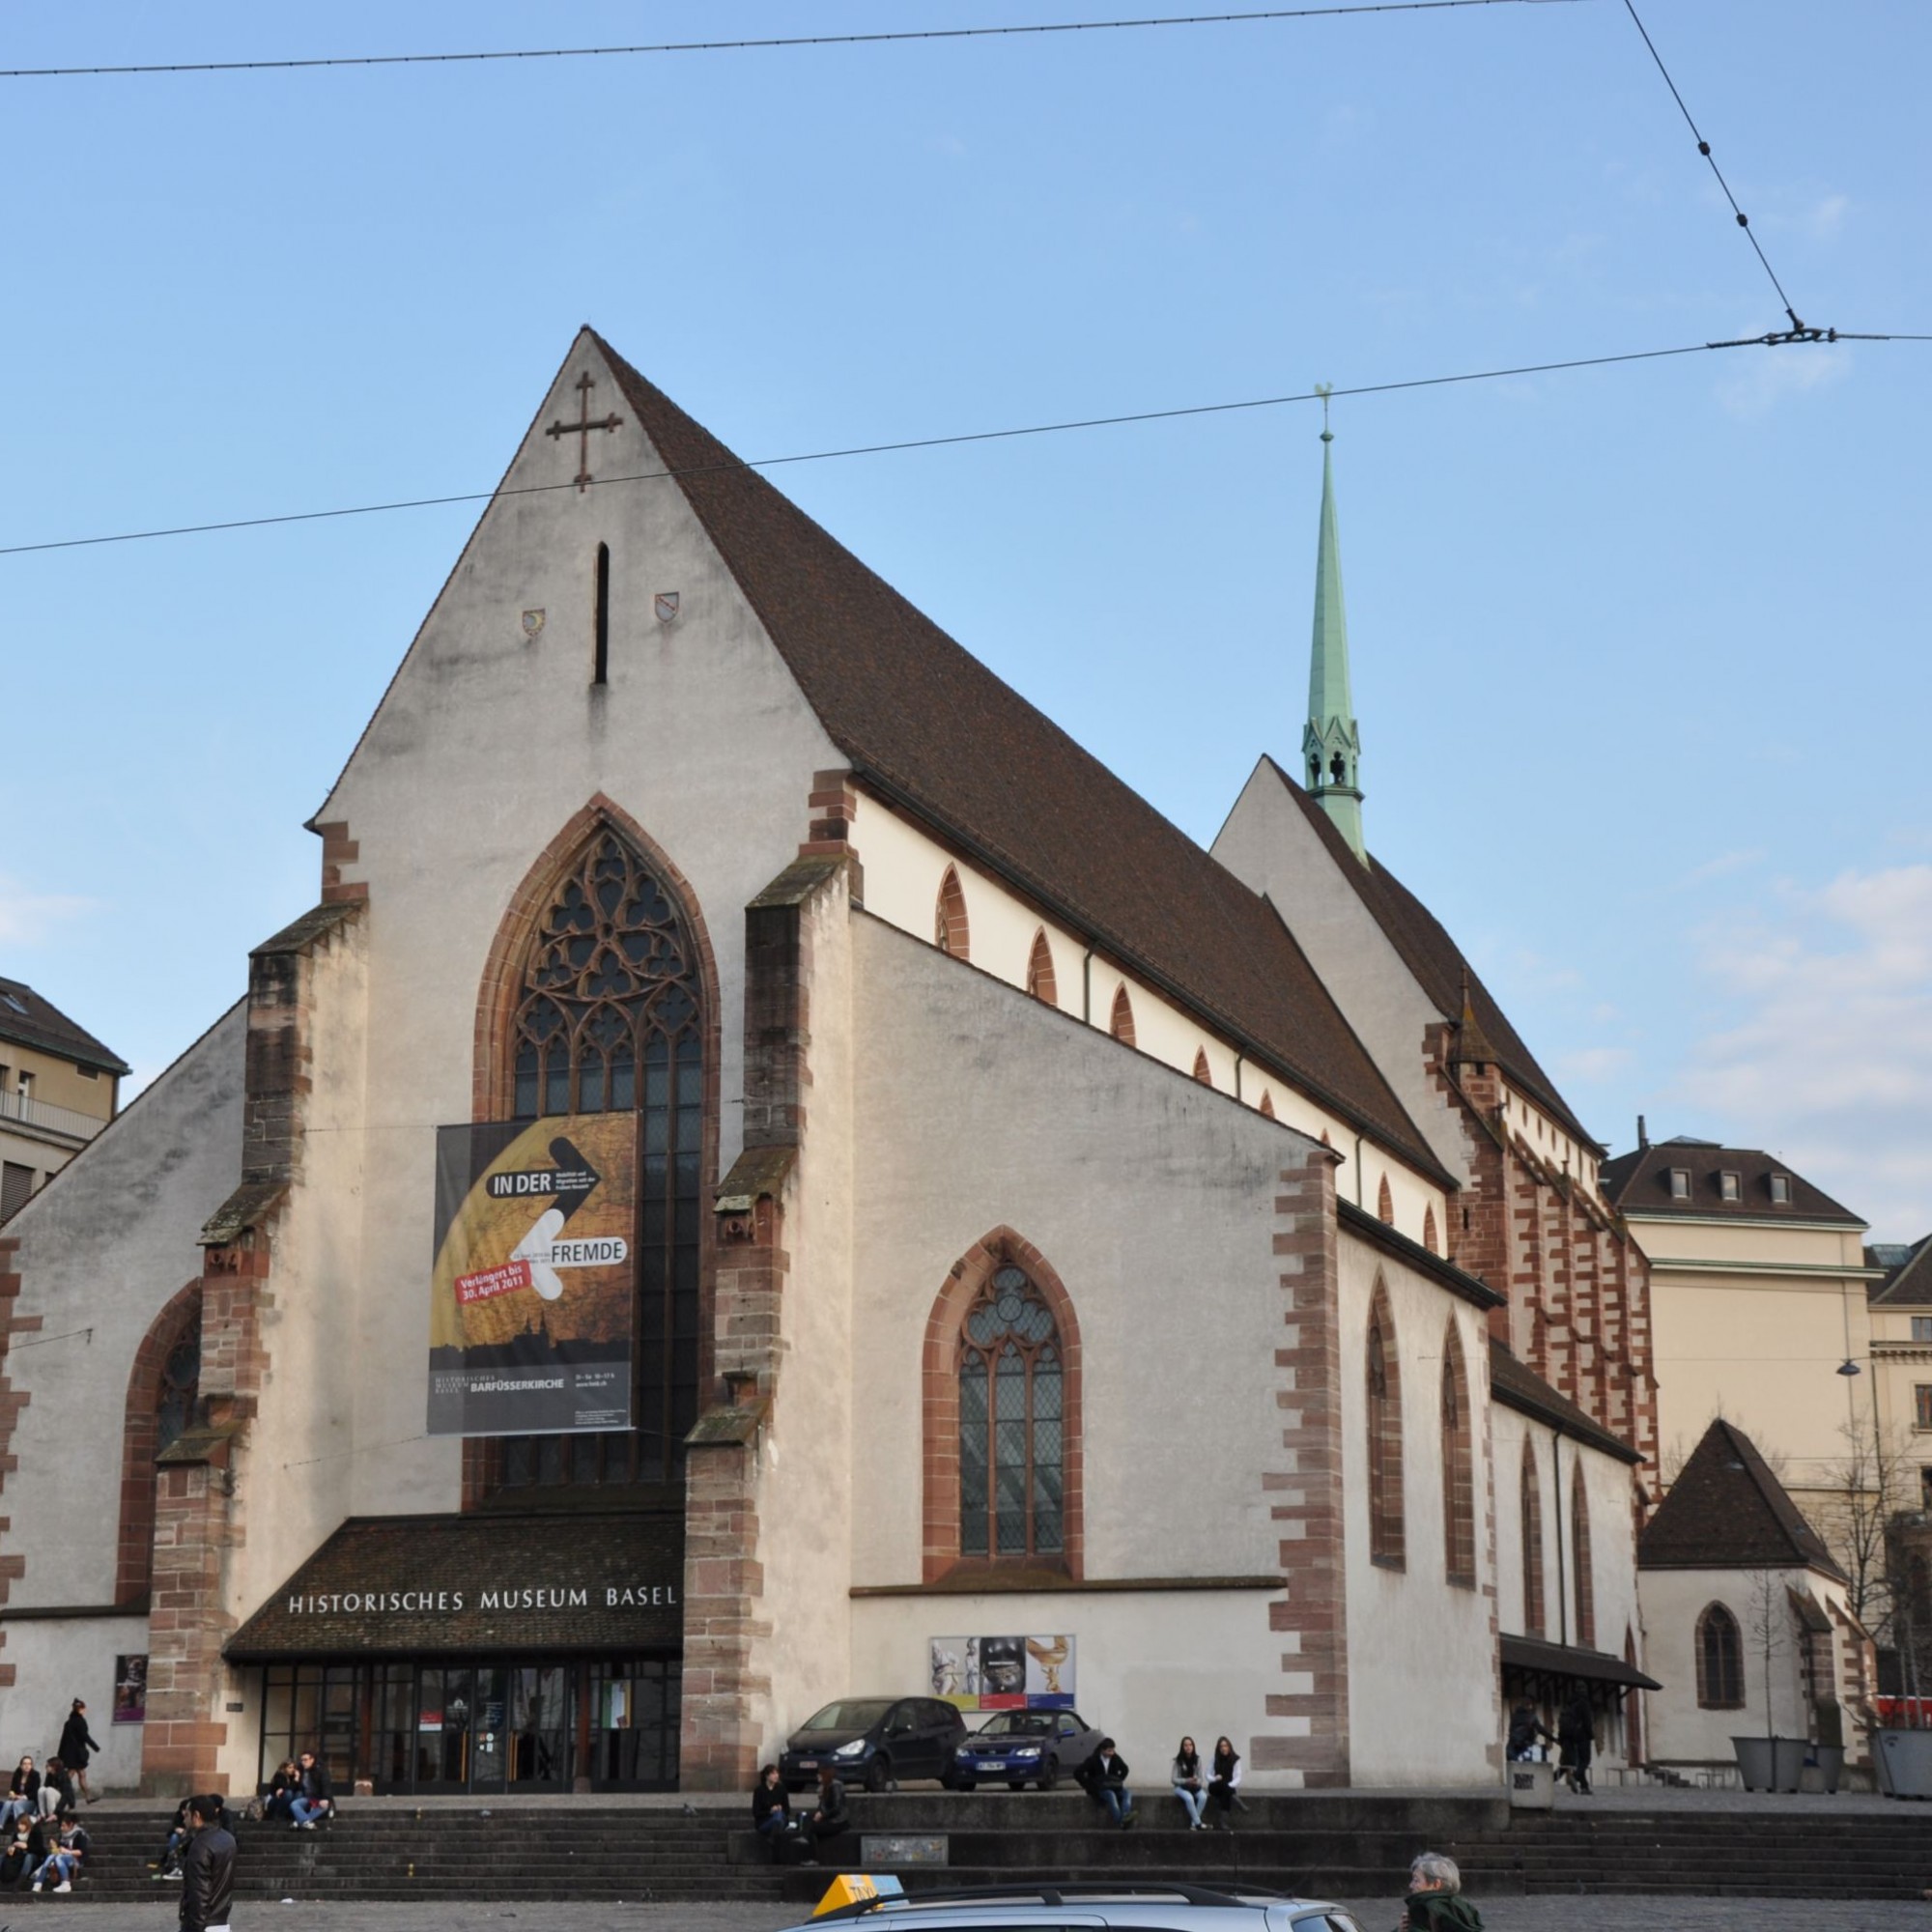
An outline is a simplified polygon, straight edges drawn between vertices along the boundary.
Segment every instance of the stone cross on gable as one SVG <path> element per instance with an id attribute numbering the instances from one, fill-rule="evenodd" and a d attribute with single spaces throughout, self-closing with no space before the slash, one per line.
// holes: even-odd
<path id="1" fill-rule="evenodd" d="M 586 370 L 575 385 L 580 395 L 580 419 L 575 425 L 558 420 L 544 432 L 554 440 L 574 433 L 580 436 L 580 470 L 575 480 L 581 495 L 594 481 L 587 464 L 588 437 L 594 430 L 613 434 L 624 420 L 613 412 L 598 421 L 588 416 L 590 391 L 596 385 Z"/>

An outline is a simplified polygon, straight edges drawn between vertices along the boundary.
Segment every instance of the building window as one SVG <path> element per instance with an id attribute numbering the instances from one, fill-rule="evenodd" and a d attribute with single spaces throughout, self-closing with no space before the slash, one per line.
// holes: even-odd
<path id="1" fill-rule="evenodd" d="M 1445 1338 L 1440 1418 L 1446 1577 L 1451 1584 L 1473 1589 L 1476 1581 L 1472 1430 L 1466 1373 L 1461 1342 L 1452 1323 Z"/>
<path id="2" fill-rule="evenodd" d="M 1259 1107 L 1259 1112 L 1264 1117 L 1273 1121 L 1276 1117 L 1274 1104 L 1272 1100 L 1271 1092 L 1264 1089 Z"/>
<path id="3" fill-rule="evenodd" d="M 512 1030 L 515 1117 L 636 1110 L 641 1114 L 633 1430 L 500 1440 L 500 1479 L 506 1488 L 669 1481 L 681 1465 L 683 1438 L 696 1419 L 699 1353 L 699 1246 L 705 1079 L 702 979 L 688 916 L 629 843 L 609 828 L 600 832 L 560 884 L 530 949 Z"/>
<path id="4" fill-rule="evenodd" d="M 1048 1006 L 1058 1006 L 1057 980 L 1051 949 L 1042 927 L 1037 930 L 1032 943 L 1027 973 L 1027 992 Z"/>
<path id="5" fill-rule="evenodd" d="M 1915 1416 L 1915 1429 L 1923 1432 L 1932 1431 L 1932 1385 L 1918 1384 L 1914 1387 Z"/>
<path id="6" fill-rule="evenodd" d="M 1773 1174 L 1769 1179 L 1770 1198 L 1774 1205 L 1790 1205 L 1792 1197 L 1790 1177 L 1782 1174 Z"/>
<path id="7" fill-rule="evenodd" d="M 1212 1088 L 1213 1084 L 1211 1068 L 1204 1049 L 1197 1048 L 1192 1072 L 1192 1076 L 1196 1082 Z"/>
<path id="8" fill-rule="evenodd" d="M 1729 1203 L 1735 1203 L 1742 1200 L 1741 1176 L 1734 1172 L 1721 1172 L 1719 1176 L 1719 1185 L 1720 1200 Z"/>
<path id="9" fill-rule="evenodd" d="M 1064 1484 L 1065 1447 L 1062 1351 L 1053 1313 L 1023 1268 L 1010 1264 L 996 1269 L 967 1315 L 961 1336 L 958 1376 L 959 1426 L 960 1546 L 966 1558 L 1020 1560 L 1064 1555 Z"/>
<path id="10" fill-rule="evenodd" d="M 970 932 L 965 899 L 956 870 L 949 865 L 942 878 L 935 908 L 935 942 L 940 950 L 952 956 L 963 960 L 970 960 Z"/>
<path id="11" fill-rule="evenodd" d="M 139 1345 L 128 1380 L 123 1418 L 123 1457 L 114 1602 L 119 1605 L 135 1605 L 148 1596 L 152 1583 L 158 1478 L 157 1458 L 201 1419 L 198 1410 L 202 1346 L 201 1285 L 198 1279 L 177 1293 L 159 1313 Z"/>
<path id="12" fill-rule="evenodd" d="M 1668 1182 L 1670 1197 L 1675 1200 L 1687 1200 L 1690 1198 L 1690 1179 L 1689 1171 L 1681 1168 L 1673 1168 L 1668 1171 Z"/>
<path id="13" fill-rule="evenodd" d="M 35 1170 L 29 1165 L 13 1162 L 0 1163 L 0 1221 L 4 1221 L 28 1200 L 33 1191 Z"/>
<path id="14" fill-rule="evenodd" d="M 1533 1444 L 1525 1438 L 1520 1482 L 1522 1553 L 1523 1618 L 1525 1633 L 1532 1636 L 1544 1636 L 1546 1629 L 1544 1546 L 1539 1470 Z"/>
<path id="15" fill-rule="evenodd" d="M 1391 1189 L 1386 1175 L 1382 1175 L 1378 1185 L 1377 1213 L 1378 1218 L 1386 1224 L 1392 1225 L 1394 1220 L 1394 1208 Z"/>
<path id="16" fill-rule="evenodd" d="M 1422 1238 L 1424 1247 L 1433 1254 L 1440 1254 L 1439 1236 L 1436 1223 L 1432 1205 L 1427 1205 L 1425 1209 Z"/>
<path id="17" fill-rule="evenodd" d="M 1583 1649 L 1596 1649 L 1593 1564 L 1591 1547 L 1589 1504 L 1582 1470 L 1578 1467 L 1573 1471 L 1572 1492 L 1572 1529 L 1577 1643 Z"/>
<path id="18" fill-rule="evenodd" d="M 1932 1317 L 1915 1316 L 1911 1318 L 1911 1338 L 1914 1343 L 1932 1343 Z"/>
<path id="19" fill-rule="evenodd" d="M 1366 1349 L 1370 1533 L 1371 1560 L 1395 1570 L 1405 1568 L 1404 1473 L 1400 1381 L 1395 1334 L 1384 1290 L 1378 1285 L 1371 1314 Z"/>
<path id="20" fill-rule="evenodd" d="M 1109 1030 L 1114 1038 L 1130 1046 L 1136 1045 L 1136 1030 L 1133 1010 L 1126 986 L 1122 984 L 1117 988 L 1111 1009 Z"/>
<path id="21" fill-rule="evenodd" d="M 1696 1628 L 1697 1700 L 1700 1707 L 1710 1709 L 1740 1709 L 1745 1703 L 1741 1630 L 1735 1617 L 1721 1603 L 1713 1603 L 1701 1613 Z"/>

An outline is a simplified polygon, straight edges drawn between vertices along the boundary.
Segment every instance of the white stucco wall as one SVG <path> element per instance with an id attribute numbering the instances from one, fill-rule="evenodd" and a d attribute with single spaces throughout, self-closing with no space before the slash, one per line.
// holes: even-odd
<path id="1" fill-rule="evenodd" d="M 1488 1369 L 1486 1326 L 1480 1311 L 1346 1231 L 1340 1245 L 1340 1353 L 1347 1525 L 1346 1551 L 1351 1773 L 1358 1785 L 1486 1783 L 1498 1775 L 1487 1756 L 1499 1737 L 1494 1640 L 1491 1627 L 1493 1576 L 1486 1519 Z M 1377 1282 L 1386 1287 L 1399 1364 L 1404 1450 L 1405 1564 L 1398 1572 L 1371 1558 L 1368 1464 L 1367 1334 Z M 1445 1336 L 1452 1321 L 1462 1341 L 1472 1413 L 1477 1588 L 1447 1584 L 1440 1429 L 1440 1392 Z"/>
<path id="2" fill-rule="evenodd" d="M 6 1608 L 102 1608 L 115 1593 L 125 1411 L 135 1355 L 154 1321 L 174 1295 L 202 1272 L 199 1229 L 235 1187 L 240 1165 L 244 1012 L 238 1004 L 143 1093 L 111 1126 L 8 1223 L 22 1282 L 15 1318 L 40 1318 L 41 1332 L 13 1340 L 8 1366 L 13 1382 L 29 1393 L 13 1444 L 19 1464 L 6 1478 L 7 1530 L 0 1548 L 26 1558 L 24 1575 L 12 1585 Z M 77 1694 L 88 1700 L 96 1735 L 110 1746 L 102 1784 L 131 1784 L 138 1773 L 138 1733 L 128 1727 L 108 1738 L 114 1654 L 148 1649 L 141 1620 L 8 1621 L 3 1658 L 18 1667 L 15 1686 L 0 1690 L 0 1735 L 34 1740 Z"/>

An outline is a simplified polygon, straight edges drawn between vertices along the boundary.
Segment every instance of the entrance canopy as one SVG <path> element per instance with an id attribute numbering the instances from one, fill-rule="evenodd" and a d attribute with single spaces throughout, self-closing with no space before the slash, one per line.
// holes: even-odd
<path id="1" fill-rule="evenodd" d="M 528 1517 L 491 1514 L 355 1518 L 343 1524 L 230 1638 L 224 1653 L 235 1663 L 345 1656 L 416 1658 L 438 1654 L 620 1653 L 678 1646 L 682 1640 L 683 1525 L 681 1516 L 631 1517 L 570 1513 Z"/>
<path id="2" fill-rule="evenodd" d="M 1653 1691 L 1662 1690 L 1662 1686 L 1631 1664 L 1610 1654 L 1523 1636 L 1504 1634 L 1500 1639 L 1500 1661 L 1505 1672 L 1544 1678 L 1580 1680 L 1588 1684 Z"/>

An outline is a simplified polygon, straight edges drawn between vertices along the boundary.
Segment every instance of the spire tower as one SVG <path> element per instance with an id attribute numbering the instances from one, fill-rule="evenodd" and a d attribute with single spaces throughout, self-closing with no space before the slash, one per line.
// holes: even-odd
<path id="1" fill-rule="evenodd" d="M 1304 731 L 1303 763 L 1310 793 L 1336 825 L 1359 860 L 1368 863 L 1362 831 L 1359 776 L 1360 739 L 1351 700 L 1346 618 L 1333 488 L 1326 385 L 1316 385 L 1323 400 L 1323 466 L 1307 721 Z"/>

